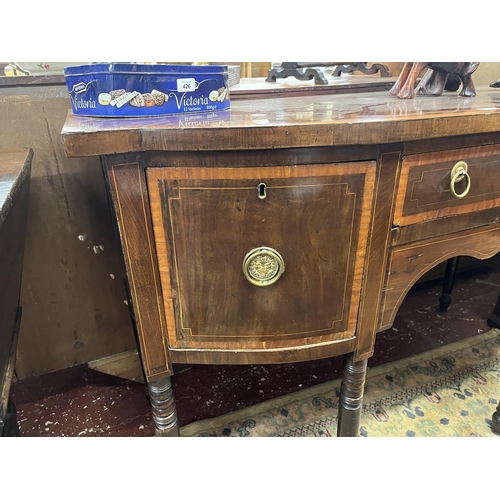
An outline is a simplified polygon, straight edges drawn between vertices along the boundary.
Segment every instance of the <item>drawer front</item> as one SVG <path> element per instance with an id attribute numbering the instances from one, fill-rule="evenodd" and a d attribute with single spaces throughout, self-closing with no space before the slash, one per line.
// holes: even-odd
<path id="1" fill-rule="evenodd" d="M 394 220 L 395 225 L 401 226 L 458 214 L 488 209 L 500 206 L 500 145 L 491 145 L 433 153 L 411 155 L 403 159 L 401 174 Z M 465 162 L 470 180 L 457 174 L 453 185 L 458 196 L 462 195 L 470 183 L 470 189 L 464 197 L 458 198 L 453 195 L 451 187 L 452 181 L 452 171 L 457 162 Z"/>
<path id="2" fill-rule="evenodd" d="M 191 168 L 150 168 L 147 172 L 154 232 L 167 320 L 168 341 L 171 348 L 228 349 L 267 349 L 323 343 L 352 338 L 354 334 L 373 191 L 375 162 L 360 162 L 343 165 L 312 165 L 288 167 L 224 168 L 201 169 Z"/>
<path id="3" fill-rule="evenodd" d="M 493 256 L 500 251 L 500 224 L 495 224 L 478 230 L 471 230 L 431 239 L 394 248 L 390 253 L 389 270 L 384 288 L 379 325 L 379 330 L 385 330 L 391 326 L 398 310 L 407 293 L 420 277 L 442 262 L 450 258 L 463 255 L 483 260 Z"/>

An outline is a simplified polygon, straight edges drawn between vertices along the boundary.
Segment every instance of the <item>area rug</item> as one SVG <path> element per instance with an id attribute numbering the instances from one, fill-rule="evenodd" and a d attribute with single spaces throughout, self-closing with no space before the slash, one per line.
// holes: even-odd
<path id="1" fill-rule="evenodd" d="M 359 436 L 366 437 L 468 437 L 494 437 L 491 428 L 491 419 L 500 398 L 500 329 L 493 330 L 415 356 L 372 368 L 368 368 Z M 218 417 L 190 424 L 181 428 L 181 436 L 203 437 L 335 437 L 336 433 L 340 379 L 325 383 Z"/>

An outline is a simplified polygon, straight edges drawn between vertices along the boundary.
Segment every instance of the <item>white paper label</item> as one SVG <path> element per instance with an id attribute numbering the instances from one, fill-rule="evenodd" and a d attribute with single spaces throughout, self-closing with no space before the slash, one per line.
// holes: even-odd
<path id="1" fill-rule="evenodd" d="M 177 80 L 177 91 L 180 92 L 192 92 L 196 90 L 196 83 L 194 78 L 183 78 Z"/>

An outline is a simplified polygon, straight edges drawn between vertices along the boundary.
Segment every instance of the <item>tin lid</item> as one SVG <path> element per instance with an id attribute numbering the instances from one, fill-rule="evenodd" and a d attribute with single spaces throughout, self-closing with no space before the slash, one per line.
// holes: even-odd
<path id="1" fill-rule="evenodd" d="M 168 75 L 202 75 L 226 73 L 228 69 L 227 65 L 175 65 L 153 64 L 127 63 L 94 63 L 89 65 L 75 66 L 64 68 L 64 75 L 67 76 L 93 74 L 138 74 L 149 75 L 153 74 Z"/>

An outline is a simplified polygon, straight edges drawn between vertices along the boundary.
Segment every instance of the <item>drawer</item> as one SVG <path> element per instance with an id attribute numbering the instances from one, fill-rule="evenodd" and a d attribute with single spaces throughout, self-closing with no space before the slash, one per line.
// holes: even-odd
<path id="1" fill-rule="evenodd" d="M 402 226 L 459 214 L 472 212 L 500 206 L 500 145 L 491 145 L 441 152 L 410 155 L 403 159 L 394 220 L 395 225 Z M 457 195 L 461 196 L 470 184 L 467 194 L 459 199 L 453 195 L 451 187 L 452 181 L 452 171 L 457 162 L 465 162 L 469 179 L 463 178 L 457 173 L 453 184 Z"/>
<path id="2" fill-rule="evenodd" d="M 456 256 L 468 256 L 482 260 L 490 258 L 500 251 L 500 223 L 479 229 L 471 230 L 400 246 L 391 250 L 388 267 L 388 272 L 383 292 L 379 324 L 379 332 L 391 327 L 396 314 L 409 289 L 427 272 L 442 262 Z M 436 299 L 436 309 L 438 304 Z"/>
<path id="3" fill-rule="evenodd" d="M 224 168 L 201 169 L 193 168 L 148 168 L 147 175 L 153 225 L 167 325 L 169 347 L 175 349 L 247 350 L 303 346 L 346 339 L 354 337 L 373 192 L 375 162 L 358 162 L 346 164 L 310 165 L 286 167 Z"/>

